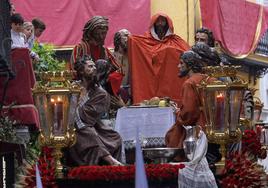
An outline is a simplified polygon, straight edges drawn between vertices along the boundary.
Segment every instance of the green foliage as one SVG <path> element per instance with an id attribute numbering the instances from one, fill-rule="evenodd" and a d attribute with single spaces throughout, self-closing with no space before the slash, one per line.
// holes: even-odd
<path id="1" fill-rule="evenodd" d="M 16 132 L 16 130 L 13 125 L 16 123 L 16 122 L 12 120 L 7 116 L 0 116 L 0 140 L 2 141 L 9 142 L 13 142 L 13 143 L 17 141 Z"/>
<path id="2" fill-rule="evenodd" d="M 15 123 L 16 125 L 16 121 L 12 120 L 7 116 L 1 116 L 0 119 L 0 140 L 3 141 L 12 143 L 23 144 L 23 143 L 26 144 L 26 159 L 32 160 L 33 159 L 40 154 L 40 147 L 38 143 L 38 138 L 39 132 L 35 132 L 31 133 L 31 137 L 29 142 L 28 143 L 24 143 L 24 141 L 17 137 Z"/>
<path id="3" fill-rule="evenodd" d="M 30 136 L 30 140 L 27 144 L 26 149 L 26 159 L 29 163 L 31 161 L 35 161 L 37 160 L 39 155 L 40 155 L 41 150 L 40 145 L 38 141 L 38 137 L 40 133 L 41 132 L 32 132 Z"/>
<path id="4" fill-rule="evenodd" d="M 23 159 L 23 165 L 22 163 L 19 167 L 18 163 L 15 164 L 15 174 L 16 172 L 15 180 L 16 178 L 15 183 L 16 181 L 15 187 L 19 187 L 23 188 L 28 186 L 25 185 L 26 177 L 30 176 L 29 175 L 29 169 L 33 169 L 33 168 L 38 160 L 41 152 L 39 143 L 38 142 L 38 137 L 40 133 L 38 132 L 31 132 L 31 136 L 29 141 L 26 145 L 25 149 L 26 157 L 27 158 Z M 34 172 L 35 174 L 35 169 Z"/>
<path id="5" fill-rule="evenodd" d="M 40 153 L 40 146 L 38 142 L 38 140 L 39 132 L 32 132 L 30 136 L 31 136 L 30 141 L 26 143 L 18 137 L 17 138 L 15 123 L 16 125 L 16 121 L 12 120 L 10 117 L 6 116 L 0 116 L 0 140 L 6 142 L 21 144 L 24 144 L 25 148 L 26 157 L 23 161 L 23 165 L 19 166 L 17 161 L 15 161 L 16 177 L 18 184 L 19 185 L 15 187 L 26 187 L 22 185 L 20 186 L 20 181 L 24 182 L 23 179 L 25 178 L 25 174 L 27 174 L 29 168 L 33 166 L 38 160 Z"/>
<path id="6" fill-rule="evenodd" d="M 59 61 L 59 60 L 55 58 L 55 55 L 54 46 L 50 44 L 44 44 L 40 45 L 39 43 L 35 42 L 32 50 L 36 53 L 37 53 L 40 59 L 39 62 L 38 62 L 34 64 L 34 69 L 36 72 L 49 71 L 60 71 L 65 70 L 65 68 L 66 62 L 62 61 Z"/>
<path id="7" fill-rule="evenodd" d="M 31 187 L 26 185 L 26 178 L 29 177 L 29 174 L 30 171 L 33 173 L 31 174 L 30 175 L 32 175 L 34 179 L 36 177 L 34 176 L 35 172 L 34 167 L 38 160 L 41 152 L 40 151 L 40 147 L 38 143 L 38 139 L 37 138 L 39 133 L 35 132 L 36 133 L 31 134 L 31 138 L 25 149 L 26 154 L 26 158 L 23 160 L 23 164 L 20 165 L 20 167 L 17 163 L 15 166 L 15 183 L 16 181 L 15 187 L 20 188 Z"/>

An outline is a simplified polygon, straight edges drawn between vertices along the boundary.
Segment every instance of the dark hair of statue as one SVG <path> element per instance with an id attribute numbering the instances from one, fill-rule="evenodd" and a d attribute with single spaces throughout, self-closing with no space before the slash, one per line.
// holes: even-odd
<path id="1" fill-rule="evenodd" d="M 217 52 L 206 44 L 201 42 L 199 42 L 192 46 L 191 50 L 198 54 L 202 59 L 202 60 L 206 65 L 207 66 L 220 66 L 221 59 L 220 58 Z"/>
<path id="2" fill-rule="evenodd" d="M 116 53 L 119 49 L 121 41 L 121 37 L 122 35 L 120 31 L 119 31 L 115 33 L 114 38 L 114 50 Z"/>
<path id="3" fill-rule="evenodd" d="M 92 33 L 98 28 L 99 28 L 103 29 L 108 30 L 109 26 L 108 28 L 109 21 L 108 23 L 108 18 L 107 18 L 103 16 L 95 16 L 93 17 L 89 20 L 87 22 L 84 26 L 83 31 L 83 40 L 86 41 L 90 40 L 91 36 L 92 38 Z"/>
<path id="4" fill-rule="evenodd" d="M 109 75 L 111 71 L 112 67 L 111 63 L 109 61 L 102 59 L 100 59 L 95 62 L 95 63 L 97 71 L 97 78 L 99 82 L 99 83 L 109 94 L 113 95 L 113 92 L 111 84 L 108 80 Z"/>
<path id="5" fill-rule="evenodd" d="M 202 58 L 196 53 L 192 51 L 186 51 L 181 54 L 180 59 L 195 73 L 201 73 L 204 66 L 203 61 L 202 63 Z"/>
<path id="6" fill-rule="evenodd" d="M 111 68 L 111 64 L 107 61 L 103 59 L 100 59 L 95 62 L 95 63 L 97 71 L 97 76 L 100 84 L 103 85 L 107 82 L 109 74 L 110 74 Z"/>

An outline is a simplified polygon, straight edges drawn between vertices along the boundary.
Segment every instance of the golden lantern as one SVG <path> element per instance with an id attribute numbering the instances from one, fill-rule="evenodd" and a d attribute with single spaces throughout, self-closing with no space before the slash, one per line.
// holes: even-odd
<path id="1" fill-rule="evenodd" d="M 260 99 L 258 97 L 254 97 L 254 118 L 253 118 L 255 126 L 255 130 L 260 140 L 260 142 L 263 148 L 267 149 L 268 147 L 268 123 L 266 123 L 260 120 L 261 115 L 263 107 L 264 106 Z"/>
<path id="2" fill-rule="evenodd" d="M 62 176 L 62 170 L 63 168 L 60 160 L 63 155 L 61 151 L 62 148 L 70 146 L 74 144 L 76 140 L 75 134 L 74 123 L 74 116 L 76 108 L 80 95 L 80 88 L 77 84 L 73 84 L 70 82 L 72 78 L 72 72 L 68 71 L 64 71 L 60 72 L 48 72 L 38 73 L 41 80 L 33 89 L 33 94 L 36 107 L 39 113 L 40 123 L 40 132 L 39 141 L 41 146 L 46 146 L 54 148 L 53 155 L 56 161 L 56 168 L 58 177 Z"/>
<path id="3" fill-rule="evenodd" d="M 239 122 L 241 106 L 244 94 L 244 92 L 247 87 L 247 83 L 240 79 L 236 76 L 238 66 L 221 66 L 211 67 L 209 66 L 203 69 L 209 75 L 209 79 L 203 80 L 199 86 L 199 91 L 202 97 L 202 101 L 203 109 L 206 119 L 206 123 L 205 132 L 209 141 L 210 142 L 220 144 L 220 151 L 222 155 L 222 158 L 220 162 L 215 165 L 221 168 L 225 165 L 226 144 L 234 142 L 238 142 L 241 138 L 242 134 L 239 128 Z"/>

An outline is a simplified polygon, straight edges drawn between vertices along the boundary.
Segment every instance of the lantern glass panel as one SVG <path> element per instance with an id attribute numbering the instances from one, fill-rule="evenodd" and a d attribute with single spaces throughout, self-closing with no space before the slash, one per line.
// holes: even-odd
<path id="1" fill-rule="evenodd" d="M 240 113 L 242 102 L 244 94 L 244 90 L 230 90 L 229 110 L 229 129 L 230 132 L 235 132 L 239 125 Z"/>
<path id="2" fill-rule="evenodd" d="M 41 127 L 40 128 L 42 129 L 43 133 L 45 136 L 49 136 L 50 134 L 50 130 L 48 124 L 48 115 L 47 100 L 46 96 L 41 94 L 39 94 L 35 96 L 35 105 L 38 111 L 40 124 Z"/>
<path id="3" fill-rule="evenodd" d="M 260 141 L 262 145 L 267 146 L 268 146 L 268 127 L 267 126 L 263 126 L 263 128 L 261 132 L 261 136 Z"/>
<path id="4" fill-rule="evenodd" d="M 264 125 L 259 124 L 255 124 L 255 129 L 257 136 L 259 139 L 261 144 L 264 144 L 264 139 L 263 134 L 264 136 L 263 132 L 264 130 Z"/>
<path id="5" fill-rule="evenodd" d="M 74 128 L 74 119 L 76 111 L 76 108 L 78 103 L 79 97 L 79 93 L 73 93 L 72 95 L 71 93 L 70 100 L 70 105 L 69 109 L 68 122 L 69 128 Z"/>
<path id="6" fill-rule="evenodd" d="M 254 121 L 257 122 L 260 120 L 261 112 L 261 110 L 259 109 L 254 109 Z"/>
<path id="7" fill-rule="evenodd" d="M 211 127 L 212 125 L 213 127 L 213 123 L 215 118 L 215 114 L 213 112 L 214 108 L 215 110 L 214 99 L 214 94 L 215 96 L 214 92 L 216 91 L 212 90 L 209 90 L 205 89 L 207 90 L 202 90 L 203 102 L 203 110 L 204 110 L 207 122 L 207 125 Z"/>
<path id="8" fill-rule="evenodd" d="M 64 126 L 66 122 L 66 120 L 68 113 L 68 102 L 69 104 L 68 97 L 65 95 L 62 94 L 58 95 L 51 95 L 50 97 L 49 104 L 51 111 L 51 121 L 52 131 L 53 135 L 58 136 L 64 135 L 66 132 L 66 126 Z"/>
<path id="9" fill-rule="evenodd" d="M 40 125 L 43 132 L 44 136 L 48 136 L 50 135 L 50 131 L 49 124 L 47 120 L 49 119 L 48 116 L 48 110 L 47 106 L 48 104 L 46 96 L 43 94 L 38 94 L 36 95 L 35 96 L 35 105 L 39 113 L 38 113 L 39 115 Z"/>
<path id="10" fill-rule="evenodd" d="M 215 107 L 214 103 L 215 103 L 214 99 L 215 93 L 217 91 L 213 90 L 206 90 L 205 92 L 205 96 L 204 101 L 205 99 L 204 105 L 204 109 L 206 113 L 204 114 L 206 114 L 206 118 L 208 122 L 207 122 L 209 126 L 214 126 L 214 122 L 215 116 L 216 118 L 214 111 L 215 113 Z"/>
<path id="11" fill-rule="evenodd" d="M 204 96 L 205 104 L 204 108 L 208 125 L 212 126 L 213 130 L 220 133 L 225 131 L 225 114 L 226 106 L 225 102 L 226 94 L 226 90 L 225 90 L 217 88 L 215 89 L 207 89 Z"/>

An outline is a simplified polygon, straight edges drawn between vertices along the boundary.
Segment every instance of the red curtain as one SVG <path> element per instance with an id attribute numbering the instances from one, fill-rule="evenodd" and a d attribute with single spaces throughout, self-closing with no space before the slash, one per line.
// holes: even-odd
<path id="1" fill-rule="evenodd" d="M 268 13 L 267 9 L 257 4 L 248 2 L 245 0 L 200 0 L 200 6 L 201 10 L 202 22 L 203 26 L 208 28 L 212 30 L 214 34 L 216 40 L 220 43 L 223 48 L 228 54 L 238 58 L 242 58 L 246 56 L 250 53 L 254 51 L 258 42 L 268 27 Z"/>
<path id="2" fill-rule="evenodd" d="M 15 73 L 16 77 L 9 81 L 5 99 L 4 104 L 4 109 L 12 119 L 17 121 L 17 123 L 22 124 L 34 125 L 39 128 L 39 119 L 37 110 L 34 105 L 34 102 L 32 94 L 32 89 L 35 83 L 35 76 L 33 70 L 32 63 L 29 54 L 29 50 L 25 48 L 19 48 L 11 50 L 11 68 Z M 3 91 L 4 87 L 3 82 L 5 78 L 0 78 L 0 98 L 2 99 L 3 95 Z M 15 104 L 11 109 L 7 108 L 13 103 Z"/>
<path id="3" fill-rule="evenodd" d="M 107 16 L 109 19 L 109 29 L 106 41 L 106 45 L 109 47 L 113 47 L 113 36 L 115 32 L 123 28 L 127 29 L 134 34 L 142 34 L 147 30 L 150 20 L 150 0 L 58 0 L 23 0 L 25 1 L 17 0 L 11 0 L 16 8 L 16 12 L 21 13 L 24 18 L 30 21 L 35 17 L 41 18 L 47 24 L 47 29 L 40 38 L 41 42 L 53 43 L 54 45 L 63 46 L 74 45 L 80 41 L 82 36 L 82 30 L 84 25 L 92 16 L 97 15 Z"/>

